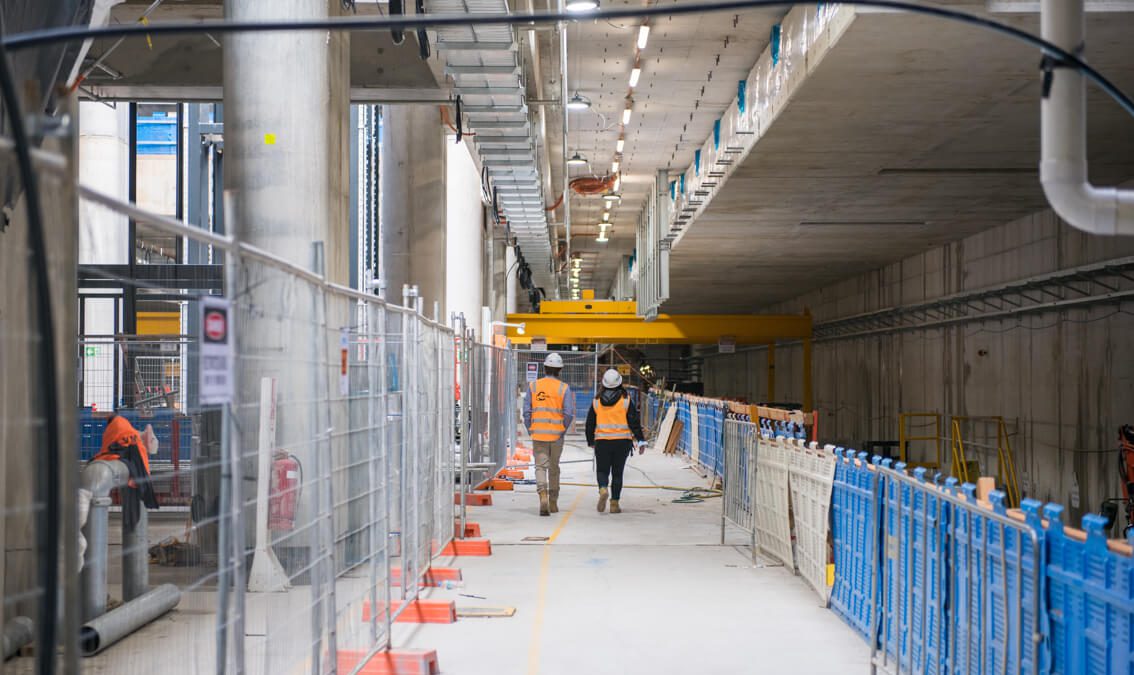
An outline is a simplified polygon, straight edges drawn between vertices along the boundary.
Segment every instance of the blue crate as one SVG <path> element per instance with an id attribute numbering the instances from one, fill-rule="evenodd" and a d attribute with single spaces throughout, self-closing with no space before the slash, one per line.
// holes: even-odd
<path id="1" fill-rule="evenodd" d="M 135 410 L 124 409 L 116 411 L 141 432 L 147 424 L 152 425 L 159 442 L 159 450 L 156 456 L 151 456 L 151 461 L 172 461 L 174 427 L 178 430 L 179 451 L 178 455 L 181 462 L 191 461 L 193 426 L 193 418 L 168 410 L 155 410 L 144 415 Z M 96 416 L 90 408 L 81 408 L 79 416 L 79 448 L 81 461 L 88 461 L 98 453 L 101 447 L 102 435 L 106 425 L 106 418 L 101 415 Z"/>
<path id="2" fill-rule="evenodd" d="M 1134 673 L 1134 559 L 1112 552 L 1108 549 L 1103 517 L 1092 514 L 1083 517 L 1082 524 L 1086 534 L 1085 543 L 1069 537 L 1064 530 L 1062 505 L 1049 504 L 1043 509 L 1048 522 L 1045 542 L 1047 560 L 1045 580 L 1048 586 L 1051 657 L 1051 672 L 1060 675 L 1105 675 Z"/>

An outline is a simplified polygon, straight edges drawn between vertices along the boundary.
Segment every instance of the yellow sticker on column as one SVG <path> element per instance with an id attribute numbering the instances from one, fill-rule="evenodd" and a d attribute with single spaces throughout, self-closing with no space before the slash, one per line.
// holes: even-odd
<path id="1" fill-rule="evenodd" d="M 266 133 L 264 136 L 264 141 L 266 145 L 275 145 L 277 138 L 275 134 L 271 133 Z"/>

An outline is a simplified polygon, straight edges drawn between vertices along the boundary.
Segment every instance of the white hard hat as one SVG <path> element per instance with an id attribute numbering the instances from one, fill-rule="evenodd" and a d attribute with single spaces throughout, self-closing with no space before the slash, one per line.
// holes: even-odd
<path id="1" fill-rule="evenodd" d="M 562 368 L 564 364 L 562 358 L 558 353 L 552 352 L 545 359 L 543 364 L 545 367 L 556 368 Z"/>
<path id="2" fill-rule="evenodd" d="M 602 384 L 605 388 L 612 389 L 618 388 L 622 383 L 622 377 L 616 369 L 608 369 L 604 374 L 602 378 Z"/>

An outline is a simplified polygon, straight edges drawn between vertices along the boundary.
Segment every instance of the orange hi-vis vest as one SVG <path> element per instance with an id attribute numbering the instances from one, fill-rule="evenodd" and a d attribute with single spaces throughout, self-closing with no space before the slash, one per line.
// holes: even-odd
<path id="1" fill-rule="evenodd" d="M 630 401 L 628 397 L 624 396 L 613 406 L 604 406 L 597 397 L 592 403 L 595 414 L 595 440 L 607 440 L 632 439 L 633 435 L 628 423 L 628 412 Z"/>
<path id="2" fill-rule="evenodd" d="M 543 377 L 530 385 L 531 399 L 531 424 L 529 430 L 532 440 L 546 442 L 559 440 L 565 433 L 563 406 L 567 387 L 566 383 L 552 377 Z"/>

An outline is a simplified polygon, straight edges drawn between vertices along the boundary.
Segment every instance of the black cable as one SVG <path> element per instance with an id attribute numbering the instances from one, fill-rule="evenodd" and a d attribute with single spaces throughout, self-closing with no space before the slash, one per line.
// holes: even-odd
<path id="1" fill-rule="evenodd" d="M 55 668 L 56 639 L 58 606 L 60 525 L 60 425 L 56 385 L 55 334 L 52 313 L 47 248 L 38 187 L 31 159 L 31 147 L 27 134 L 6 46 L 0 43 L 0 92 L 4 107 L 8 109 L 21 179 L 24 186 L 33 271 L 39 301 L 36 316 L 40 337 L 42 402 L 47 451 L 37 465 L 38 489 L 43 505 L 36 530 L 39 561 L 39 582 L 41 586 L 37 632 L 37 672 L 41 675 L 53 675 Z"/>
<path id="2" fill-rule="evenodd" d="M 329 31 L 372 30 L 390 29 L 397 44 L 405 29 L 422 29 L 458 26 L 464 27 L 494 25 L 529 25 L 627 18 L 642 18 L 735 11 L 772 7 L 788 7 L 811 4 L 808 0 L 721 0 L 704 4 L 687 2 L 680 5 L 620 8 L 580 14 L 565 12 L 540 12 L 528 14 L 393 15 L 404 8 L 402 0 L 390 0 L 390 17 L 339 17 L 330 19 L 270 22 L 243 22 L 209 21 L 195 23 L 175 22 L 156 24 L 115 24 L 99 28 L 69 26 L 28 31 L 4 37 L 0 43 L 12 50 L 63 42 L 116 37 L 170 34 L 269 32 L 307 30 Z M 1015 39 L 1043 50 L 1046 56 L 1063 67 L 1076 69 L 1098 86 L 1134 117 L 1134 101 L 1100 73 L 1075 54 L 1019 28 L 953 9 L 917 4 L 908 0 L 845 0 L 842 4 L 902 11 L 921 14 L 983 28 Z"/>

